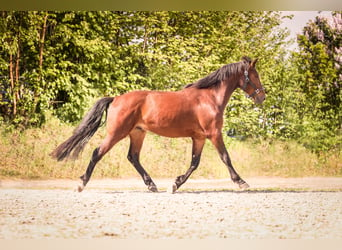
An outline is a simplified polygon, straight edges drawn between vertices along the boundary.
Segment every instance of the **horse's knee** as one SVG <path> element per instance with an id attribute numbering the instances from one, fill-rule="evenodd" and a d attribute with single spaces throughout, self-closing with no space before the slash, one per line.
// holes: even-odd
<path id="1" fill-rule="evenodd" d="M 132 154 L 131 156 L 130 152 L 127 156 L 128 161 L 132 163 L 133 164 L 134 163 L 134 159 Z"/>

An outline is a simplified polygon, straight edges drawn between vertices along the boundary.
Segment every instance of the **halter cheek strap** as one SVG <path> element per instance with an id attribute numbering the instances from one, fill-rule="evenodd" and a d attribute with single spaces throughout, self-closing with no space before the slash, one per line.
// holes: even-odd
<path id="1" fill-rule="evenodd" d="M 263 88 L 257 88 L 257 86 L 249 79 L 248 72 L 246 69 L 244 72 L 245 79 L 244 84 L 242 88 L 245 92 L 246 91 L 247 85 L 250 84 L 253 89 L 254 87 L 254 91 L 251 95 L 247 94 L 246 95 L 247 98 L 251 98 L 260 93 L 260 92 L 266 90 L 262 87 Z"/>

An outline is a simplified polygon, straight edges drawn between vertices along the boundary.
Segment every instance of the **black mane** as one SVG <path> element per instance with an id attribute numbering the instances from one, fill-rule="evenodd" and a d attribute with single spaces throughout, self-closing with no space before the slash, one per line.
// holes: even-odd
<path id="1" fill-rule="evenodd" d="M 226 79 L 230 76 L 236 74 L 241 73 L 246 69 L 246 65 L 250 64 L 251 60 L 249 57 L 242 57 L 243 61 L 235 63 L 228 64 L 223 66 L 219 69 L 213 72 L 207 76 L 201 79 L 196 82 L 186 85 L 185 88 L 189 88 L 191 87 L 195 88 L 200 89 L 208 88 L 217 86 L 220 82 Z"/>

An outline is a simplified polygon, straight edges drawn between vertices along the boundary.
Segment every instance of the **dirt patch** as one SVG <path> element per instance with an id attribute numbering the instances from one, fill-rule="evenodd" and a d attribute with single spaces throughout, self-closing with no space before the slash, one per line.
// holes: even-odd
<path id="1" fill-rule="evenodd" d="M 0 191 L 0 239 L 22 239 L 61 238 L 65 239 L 96 238 L 139 239 L 215 239 L 222 238 L 245 239 L 273 239 L 342 238 L 342 178 L 252 178 L 246 179 L 253 188 L 249 191 L 240 191 L 228 180 L 189 180 L 175 195 L 164 192 L 173 180 L 154 180 L 161 192 L 151 194 L 140 179 L 92 180 L 82 193 L 72 191 L 78 182 L 69 180 L 27 181 L 2 180 Z"/>
<path id="2" fill-rule="evenodd" d="M 329 190 L 334 191 L 342 191 L 342 178 L 328 177 L 316 177 L 294 178 L 264 177 L 245 178 L 250 186 L 251 190 L 271 189 L 280 190 L 295 190 L 318 191 L 325 191 Z M 0 180 L 0 188 L 17 188 L 40 189 L 75 189 L 78 183 L 78 180 L 55 179 L 51 180 L 24 180 L 6 179 L 4 180 Z M 147 190 L 145 185 L 140 178 L 132 178 L 130 179 L 91 179 L 85 190 L 90 189 L 104 189 L 121 191 L 128 190 L 143 191 Z M 179 191 L 190 191 L 231 190 L 238 190 L 237 186 L 229 179 L 218 179 L 214 180 L 202 179 L 189 179 L 181 188 Z M 169 186 L 173 183 L 173 179 L 156 179 L 155 182 L 160 191 L 166 191 Z"/>

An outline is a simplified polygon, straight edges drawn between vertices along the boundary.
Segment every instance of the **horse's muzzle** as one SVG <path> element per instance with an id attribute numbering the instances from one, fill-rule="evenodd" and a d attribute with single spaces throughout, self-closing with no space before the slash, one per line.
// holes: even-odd
<path id="1" fill-rule="evenodd" d="M 266 98 L 265 94 L 260 94 L 258 95 L 254 98 L 254 102 L 257 104 L 262 104 Z"/>

